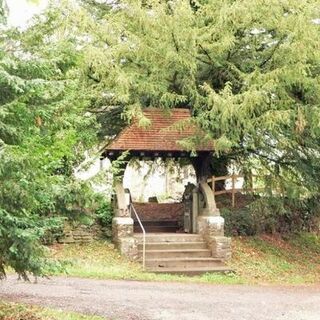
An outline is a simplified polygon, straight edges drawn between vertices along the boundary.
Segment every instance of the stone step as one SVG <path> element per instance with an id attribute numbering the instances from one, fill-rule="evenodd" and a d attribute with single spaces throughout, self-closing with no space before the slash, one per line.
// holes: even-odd
<path id="1" fill-rule="evenodd" d="M 153 259 L 174 258 L 188 258 L 207 257 L 211 257 L 211 251 L 207 249 L 183 249 L 185 250 L 177 249 L 167 249 L 165 250 L 146 250 L 146 259 Z M 139 250 L 139 257 L 142 257 L 143 252 Z"/>
<path id="2" fill-rule="evenodd" d="M 147 258 L 146 261 L 146 266 L 148 269 L 151 268 L 187 268 L 206 267 L 210 268 L 211 267 L 221 266 L 221 260 L 219 259 L 208 257 L 197 257 L 193 258 L 171 258 L 151 259 Z"/>
<path id="3" fill-rule="evenodd" d="M 233 272 L 230 268 L 223 264 L 212 267 L 192 267 L 184 268 L 178 267 L 174 268 L 174 267 L 169 268 L 157 267 L 159 268 L 154 267 L 148 269 L 148 272 L 156 273 L 169 274 L 174 274 L 192 276 L 199 275 L 207 273 L 222 273 Z"/>
<path id="4" fill-rule="evenodd" d="M 145 220 L 141 221 L 143 226 L 145 227 L 150 226 L 178 226 L 178 221 L 176 220 Z M 134 221 L 134 225 L 140 226 L 139 225 L 138 221 Z"/>
<path id="5" fill-rule="evenodd" d="M 177 233 L 179 234 L 171 233 L 148 233 L 150 234 L 146 234 L 146 243 L 156 243 L 154 242 L 161 243 L 165 243 L 192 242 L 203 242 L 203 237 L 197 234 L 193 234 Z M 144 234 L 136 234 L 134 235 L 138 243 L 142 243 L 143 235 Z"/>
<path id="6" fill-rule="evenodd" d="M 146 242 L 146 250 L 174 250 L 195 249 L 207 249 L 207 245 L 204 241 L 188 242 L 184 241 L 186 242 L 176 242 L 178 243 L 170 242 L 151 242 L 153 243 Z M 138 244 L 138 250 L 142 250 L 143 248 L 142 242 Z"/>
<path id="7" fill-rule="evenodd" d="M 195 275 L 211 272 L 227 272 L 231 270 L 220 259 L 211 257 L 211 250 L 209 250 L 206 243 L 201 235 L 197 234 L 191 234 L 179 233 L 175 234 L 171 233 L 146 233 L 146 270 L 150 272 Z M 143 246 L 142 244 L 143 234 L 135 234 L 135 237 L 138 242 L 139 257 L 139 261 L 142 262 L 142 252 Z"/>
<path id="8" fill-rule="evenodd" d="M 169 226 L 144 226 L 146 233 L 176 233 L 179 228 L 177 227 L 179 226 L 171 226 L 167 225 Z M 137 227 L 135 224 L 134 228 L 134 232 L 137 233 L 142 233 L 142 230 L 140 226 L 138 225 Z"/>
<path id="9" fill-rule="evenodd" d="M 147 233 L 174 233 L 178 231 L 179 229 L 178 221 L 176 220 L 162 220 L 154 221 L 144 220 L 146 221 L 142 221 L 142 224 L 145 229 Z M 141 227 L 137 221 L 135 221 L 134 224 L 134 232 L 137 233 L 141 233 L 142 231 Z"/>

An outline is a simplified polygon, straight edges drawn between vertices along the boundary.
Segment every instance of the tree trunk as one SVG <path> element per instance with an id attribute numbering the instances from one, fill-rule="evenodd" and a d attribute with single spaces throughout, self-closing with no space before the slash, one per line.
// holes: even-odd
<path id="1" fill-rule="evenodd" d="M 217 177 L 221 176 L 225 176 L 228 175 L 228 171 L 229 159 L 227 156 L 222 156 L 218 157 L 214 156 L 212 159 L 211 163 L 212 175 Z M 216 191 L 220 191 L 225 189 L 225 180 L 220 180 L 222 181 L 217 181 L 215 184 L 215 189 Z"/>

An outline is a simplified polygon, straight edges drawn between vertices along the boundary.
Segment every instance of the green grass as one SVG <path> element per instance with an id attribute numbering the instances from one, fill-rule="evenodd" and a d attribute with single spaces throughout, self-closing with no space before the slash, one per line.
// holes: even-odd
<path id="1" fill-rule="evenodd" d="M 106 319 L 101 317 L 95 316 L 85 315 L 77 313 L 72 312 L 68 312 L 57 310 L 50 309 L 46 309 L 40 312 L 40 316 L 43 316 L 53 320 L 99 320 Z"/>
<path id="2" fill-rule="evenodd" d="M 197 282 L 230 283 L 228 284 L 241 283 L 241 279 L 234 274 L 223 275 L 221 274 L 206 274 L 200 277 L 189 277 L 176 275 L 148 273 L 143 271 L 141 264 L 129 261 L 120 255 L 118 251 L 114 249 L 113 245 L 108 242 L 97 241 L 92 243 L 82 244 L 56 245 L 51 247 L 52 255 L 55 259 L 62 260 L 66 265 L 66 274 L 72 276 L 87 278 L 102 279 L 114 279 L 118 280 L 123 279 L 130 280 L 153 281 L 170 281 Z"/>
<path id="3" fill-rule="evenodd" d="M 22 304 L 11 303 L 0 301 L 0 320 L 101 320 L 105 319 L 100 317 L 94 316 L 84 315 L 76 313 L 57 310 L 45 308 L 41 308 L 37 306 L 29 306 Z"/>
<path id="4" fill-rule="evenodd" d="M 304 234 L 292 235 L 284 239 L 278 236 L 266 236 L 247 238 L 246 237 L 235 239 L 233 246 L 234 256 L 231 263 L 238 274 L 243 278 L 245 282 L 254 283 L 295 284 L 320 283 L 320 269 L 319 265 L 320 257 L 320 237 L 311 234 L 303 233 Z"/>
<path id="5" fill-rule="evenodd" d="M 87 244 L 55 245 L 51 247 L 52 256 L 56 259 L 67 262 L 66 271 L 67 275 L 79 277 L 101 279 L 123 279 L 149 281 L 168 281 L 191 282 L 222 284 L 256 284 L 260 283 L 279 284 L 291 284 L 314 283 L 320 282 L 320 237 L 305 233 L 288 237 L 284 239 L 276 236 L 246 237 L 233 238 L 233 258 L 228 264 L 236 273 L 222 274 L 208 274 L 192 277 L 151 273 L 143 272 L 140 264 L 129 261 L 120 255 L 109 242 L 100 241 Z"/>

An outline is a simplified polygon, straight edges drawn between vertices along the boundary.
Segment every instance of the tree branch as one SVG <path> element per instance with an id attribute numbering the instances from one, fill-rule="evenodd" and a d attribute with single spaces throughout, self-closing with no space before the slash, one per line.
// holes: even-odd
<path id="1" fill-rule="evenodd" d="M 177 41 L 173 32 L 171 33 L 174 45 L 177 52 L 179 52 L 179 47 Z"/>
<path id="2" fill-rule="evenodd" d="M 214 61 L 213 60 L 206 49 L 200 44 L 198 44 L 199 47 L 208 58 L 211 62 L 213 65 L 214 63 Z"/>
<path id="3" fill-rule="evenodd" d="M 259 66 L 261 68 L 262 68 L 271 60 L 274 55 L 274 54 L 279 47 L 282 43 L 283 41 L 286 37 L 287 36 L 283 36 L 276 44 L 273 49 L 269 57 L 262 62 Z"/>
<path id="4" fill-rule="evenodd" d="M 250 149 L 245 149 L 249 152 L 254 154 L 267 160 L 277 164 L 286 165 L 292 165 L 292 162 L 282 161 L 283 157 L 279 159 L 275 159 L 267 155 L 262 154 L 257 151 L 258 150 Z"/>

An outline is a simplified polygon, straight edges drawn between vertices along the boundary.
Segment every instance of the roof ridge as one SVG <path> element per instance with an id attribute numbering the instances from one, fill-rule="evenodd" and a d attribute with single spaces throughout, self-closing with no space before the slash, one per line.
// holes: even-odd
<path id="1" fill-rule="evenodd" d="M 192 137 L 199 131 L 201 132 L 202 130 L 194 126 L 188 126 L 183 130 L 173 128 L 175 124 L 192 118 L 190 109 L 186 108 L 177 108 L 169 109 L 170 112 L 166 115 L 165 110 L 158 108 L 149 108 L 142 110 L 144 115 L 149 118 L 152 126 L 146 127 L 139 126 L 138 118 L 135 119 L 119 133 L 111 143 L 107 146 L 105 150 L 119 150 L 160 151 L 188 151 L 178 142 Z M 198 146 L 196 151 L 212 151 L 212 143 L 204 143 L 203 146 Z M 172 128 L 169 130 L 165 130 L 170 127 Z"/>

